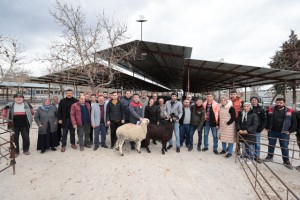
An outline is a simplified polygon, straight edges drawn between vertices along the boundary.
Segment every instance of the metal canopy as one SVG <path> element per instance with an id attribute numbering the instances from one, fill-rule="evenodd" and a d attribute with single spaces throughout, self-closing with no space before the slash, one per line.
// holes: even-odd
<path id="1" fill-rule="evenodd" d="M 35 78 L 31 78 L 30 80 L 34 82 L 52 83 L 61 84 L 72 85 L 85 86 L 89 86 L 89 79 L 86 75 L 81 73 L 75 68 L 71 69 L 70 69 L 55 73 L 50 74 L 43 76 Z M 117 72 L 113 81 L 107 88 L 111 88 L 120 89 L 123 87 L 123 89 L 138 90 L 146 89 L 151 91 L 155 91 L 159 92 L 168 91 L 168 90 L 153 83 L 151 83 L 129 75 L 121 72 Z M 104 76 L 100 75 L 99 74 L 98 79 L 93 80 L 98 83 L 104 82 L 102 83 L 106 83 L 108 79 L 107 76 L 103 75 Z M 99 79 L 99 75 L 101 79 L 100 81 Z"/>
<path id="2" fill-rule="evenodd" d="M 283 82 L 291 82 L 295 81 L 300 80 L 300 72 L 294 71 L 273 69 L 242 65 L 219 62 L 217 62 L 202 60 L 186 59 L 184 63 L 184 79 L 183 90 L 195 93 L 199 92 L 219 90 L 225 89 L 229 89 L 243 87 L 248 87 L 261 85 L 265 85 Z"/>
<path id="3" fill-rule="evenodd" d="M 132 48 L 135 45 L 137 49 L 136 52 L 136 59 L 126 62 L 122 62 L 118 64 L 122 67 L 135 73 L 139 74 L 144 77 L 154 81 L 171 89 L 181 89 L 183 82 L 183 66 L 185 58 L 191 58 L 192 48 L 190 47 L 180 46 L 167 44 L 157 43 L 144 41 L 140 41 L 136 40 L 119 46 L 121 48 L 128 51 L 128 48 Z"/>

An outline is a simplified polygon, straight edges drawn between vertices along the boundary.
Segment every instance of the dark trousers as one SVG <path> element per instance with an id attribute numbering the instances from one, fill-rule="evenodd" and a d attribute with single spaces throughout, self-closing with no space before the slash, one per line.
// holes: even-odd
<path id="1" fill-rule="evenodd" d="M 94 140 L 95 138 L 94 142 L 95 146 L 99 146 L 100 142 L 99 144 L 99 135 L 101 135 L 101 145 L 105 145 L 106 143 L 105 144 L 106 138 L 106 132 L 107 132 L 106 128 L 105 123 L 100 123 L 99 126 L 97 126 L 94 130 Z"/>
<path id="2" fill-rule="evenodd" d="M 300 136 L 297 136 L 297 141 L 299 149 L 300 149 Z"/>
<path id="3" fill-rule="evenodd" d="M 29 128 L 27 127 L 14 127 L 14 142 L 16 146 L 16 153 L 20 154 L 18 153 L 20 152 L 19 145 L 19 138 L 20 132 L 22 137 L 23 143 L 23 152 L 25 152 L 29 151 L 30 143 L 29 132 Z"/>
<path id="4" fill-rule="evenodd" d="M 120 121 L 111 121 L 110 127 L 111 129 L 111 144 L 112 148 L 114 146 L 117 139 L 116 132 L 117 128 L 121 125 Z"/>
<path id="5" fill-rule="evenodd" d="M 190 124 L 182 124 L 180 127 L 180 146 L 184 146 L 183 145 L 185 139 L 185 143 L 186 147 L 189 147 L 190 145 Z"/>
<path id="6" fill-rule="evenodd" d="M 193 136 L 195 131 L 197 130 L 198 126 L 196 125 L 191 125 L 190 128 L 190 133 L 189 140 L 190 140 L 189 142 L 190 146 L 193 146 Z M 198 142 L 197 146 L 198 146 L 200 147 L 202 143 L 202 127 L 198 132 Z"/>
<path id="7" fill-rule="evenodd" d="M 268 152 L 268 156 L 273 157 L 274 152 L 277 140 L 278 139 L 279 139 L 279 143 L 281 148 L 282 156 L 283 161 L 285 162 L 289 161 L 289 150 L 288 148 L 290 136 L 286 134 L 273 131 L 269 131 L 268 133 L 269 141 Z"/>
<path id="8" fill-rule="evenodd" d="M 60 143 L 62 138 L 62 125 L 61 124 L 57 124 L 57 137 L 58 143 Z"/>
<path id="9" fill-rule="evenodd" d="M 93 127 L 91 125 L 90 130 L 90 136 L 89 134 L 90 142 L 94 141 L 93 140 Z"/>
<path id="10" fill-rule="evenodd" d="M 73 127 L 70 119 L 66 119 L 63 125 L 63 130 L 62 141 L 62 145 L 63 147 L 66 146 L 67 141 L 68 131 L 70 131 L 70 142 L 71 144 L 75 144 L 75 129 Z"/>

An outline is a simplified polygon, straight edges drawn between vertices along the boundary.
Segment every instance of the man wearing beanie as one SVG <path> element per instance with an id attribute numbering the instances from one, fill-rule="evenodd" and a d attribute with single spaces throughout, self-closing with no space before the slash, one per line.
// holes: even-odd
<path id="1" fill-rule="evenodd" d="M 258 97 L 254 96 L 250 98 L 251 106 L 252 104 L 253 113 L 255 113 L 257 115 L 258 119 L 258 127 L 255 133 L 256 137 L 255 150 L 255 156 L 254 160 L 258 163 L 262 163 L 262 162 L 260 158 L 260 143 L 261 133 L 266 126 L 267 124 L 267 120 L 266 113 L 262 107 L 258 104 Z"/>

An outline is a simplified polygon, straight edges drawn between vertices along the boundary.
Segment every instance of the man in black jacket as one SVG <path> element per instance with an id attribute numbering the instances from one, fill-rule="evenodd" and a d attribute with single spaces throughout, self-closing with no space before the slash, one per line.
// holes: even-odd
<path id="1" fill-rule="evenodd" d="M 292 108 L 287 108 L 285 105 L 285 99 L 283 98 L 277 98 L 276 101 L 276 105 L 273 109 L 273 107 L 269 107 L 268 112 L 268 122 L 267 126 L 269 142 L 268 151 L 268 155 L 265 159 L 264 161 L 267 162 L 273 161 L 273 157 L 276 144 L 277 140 L 277 138 L 279 139 L 280 147 L 281 147 L 283 163 L 287 168 L 292 170 L 293 168 L 290 163 L 289 158 L 289 151 L 288 147 L 289 143 L 290 135 L 292 133 L 296 130 L 297 126 L 297 121 L 296 116 Z"/>
<path id="2" fill-rule="evenodd" d="M 297 124 L 297 132 L 296 136 L 297 138 L 297 142 L 300 150 L 300 111 L 298 111 L 296 112 Z M 300 164 L 298 167 L 295 168 L 300 171 Z M 300 154 L 299 155 L 300 157 Z"/>
<path id="3" fill-rule="evenodd" d="M 116 131 L 119 126 L 124 123 L 125 117 L 125 116 L 121 103 L 118 99 L 118 97 L 117 92 L 112 92 L 112 99 L 108 102 L 106 110 L 106 114 L 107 126 L 110 126 L 111 132 L 111 147 L 109 148 L 113 149 L 114 146 L 117 138 L 116 135 Z"/>
<path id="4" fill-rule="evenodd" d="M 70 140 L 71 146 L 73 149 L 77 149 L 77 147 L 75 144 L 75 130 L 72 125 L 70 117 L 70 112 L 72 104 L 76 103 L 78 100 L 73 97 L 73 91 L 70 89 L 67 90 L 66 98 L 60 100 L 58 108 L 57 116 L 58 118 L 58 123 L 62 125 L 63 130 L 62 141 L 62 145 L 61 152 L 65 152 L 66 148 L 66 143 L 67 139 L 68 131 L 70 131 Z"/>
<path id="5" fill-rule="evenodd" d="M 262 162 L 260 158 L 260 148 L 261 150 L 260 143 L 261 133 L 266 126 L 267 124 L 267 119 L 265 110 L 261 107 L 259 106 L 258 101 L 258 97 L 254 96 L 250 98 L 251 103 L 253 111 L 257 116 L 258 118 L 258 127 L 255 133 L 256 137 L 255 150 L 255 156 L 254 160 L 259 163 L 263 163 Z"/>

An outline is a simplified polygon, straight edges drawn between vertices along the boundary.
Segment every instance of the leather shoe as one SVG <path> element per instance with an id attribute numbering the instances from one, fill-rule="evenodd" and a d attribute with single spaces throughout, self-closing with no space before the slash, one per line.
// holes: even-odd
<path id="1" fill-rule="evenodd" d="M 77 149 L 77 146 L 74 144 L 73 144 L 70 146 L 74 149 Z"/>
<path id="2" fill-rule="evenodd" d="M 100 147 L 107 148 L 109 147 L 105 144 L 104 145 L 100 145 L 102 146 Z"/>

